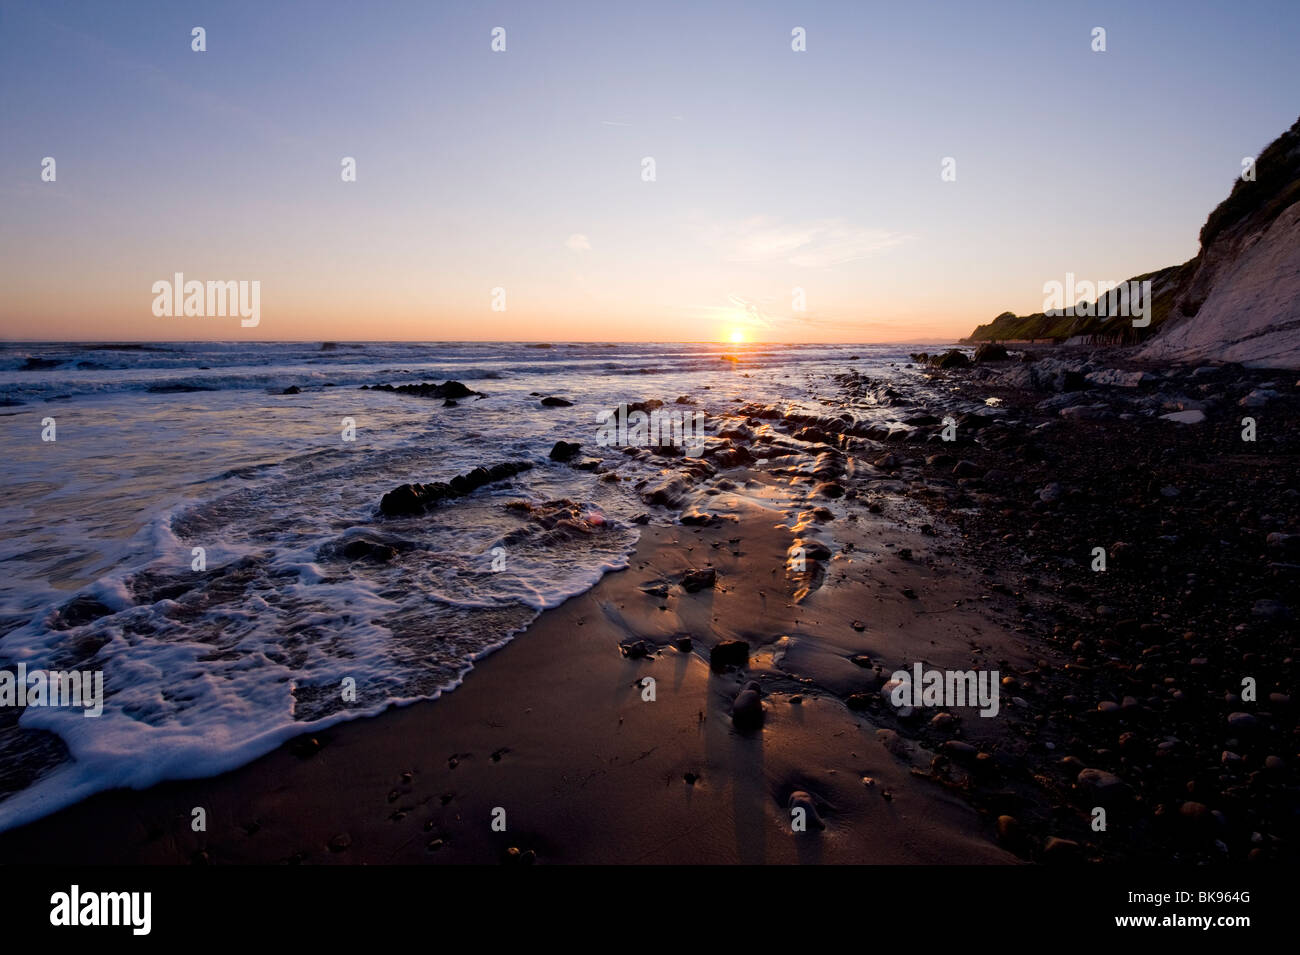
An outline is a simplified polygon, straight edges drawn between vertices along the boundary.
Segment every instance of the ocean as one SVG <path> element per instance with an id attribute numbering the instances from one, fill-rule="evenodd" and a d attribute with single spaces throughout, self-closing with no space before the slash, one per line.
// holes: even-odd
<path id="1" fill-rule="evenodd" d="M 326 343 L 89 345 L 0 344 L 0 429 L 5 491 L 0 521 L 0 669 L 102 670 L 105 699 L 97 719 L 71 707 L 0 707 L 0 829 L 19 825 L 102 790 L 212 775 L 255 759 L 298 734 L 455 689 L 476 660 L 509 641 L 541 613 L 626 565 L 643 521 L 672 523 L 676 515 L 643 502 L 636 484 L 660 473 L 662 461 L 597 445 L 597 412 L 653 399 L 705 413 L 706 434 L 744 402 L 763 402 L 824 414 L 817 396 L 835 393 L 828 376 L 851 369 L 889 380 L 904 375 L 910 346 L 658 344 Z M 382 518 L 377 508 L 382 495 L 403 483 L 440 481 L 503 461 L 528 461 L 532 469 L 415 517 Z M 360 387 L 457 380 L 484 396 L 444 400 Z M 548 459 L 557 440 L 581 443 L 582 468 Z M 543 406 L 547 395 L 572 401 L 571 406 Z"/>

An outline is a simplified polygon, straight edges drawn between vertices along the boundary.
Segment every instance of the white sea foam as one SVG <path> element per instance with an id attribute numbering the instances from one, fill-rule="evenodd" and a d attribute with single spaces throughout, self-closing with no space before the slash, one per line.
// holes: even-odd
<path id="1" fill-rule="evenodd" d="M 25 789 L 0 799 L 0 828 L 13 827 L 104 789 L 215 774 L 250 761 L 298 734 L 454 689 L 474 662 L 528 626 L 538 613 L 592 587 L 604 574 L 624 567 L 638 537 L 632 518 L 646 509 L 628 482 L 604 483 L 595 474 L 549 461 L 555 440 L 576 440 L 627 475 L 653 477 L 658 468 L 596 444 L 594 411 L 622 403 L 692 393 L 704 408 L 725 409 L 750 400 L 797 401 L 807 397 L 807 374 L 843 370 L 848 354 L 868 355 L 864 370 L 904 358 L 905 349 L 753 348 L 740 368 L 718 360 L 735 347 L 649 345 L 536 348 L 475 345 L 179 345 L 115 352 L 76 346 L 0 346 L 0 394 L 21 402 L 1 415 L 6 491 L 0 514 L 0 664 L 103 669 L 106 699 L 100 719 L 50 707 L 26 710 L 18 728 L 55 733 L 69 756 Z M 383 493 L 406 481 L 442 480 L 502 460 L 530 460 L 535 468 L 418 518 L 381 519 L 375 507 Z M 521 499 L 536 505 L 567 498 L 587 517 L 568 538 L 526 533 L 529 518 L 504 504 Z M 418 397 L 357 389 L 360 384 L 440 381 L 459 378 L 489 395 L 450 407 Z M 389 562 L 348 561 L 337 552 L 341 543 L 358 537 L 396 543 L 399 553 Z M 102 603 L 103 616 L 60 629 L 55 614 L 77 595 Z M 60 422 L 57 443 L 39 441 L 39 420 L 51 414 Z M 148 389 L 188 383 L 215 390 L 189 393 L 150 393 Z M 357 441 L 343 442 L 338 426 L 345 416 L 356 420 Z M 543 409 L 538 396 L 563 394 L 574 406 Z M 345 704 L 340 689 L 345 677 L 356 681 L 358 700 Z M 206 571 L 191 570 L 195 547 L 204 548 Z M 505 546 L 506 569 L 493 571 L 494 548 Z M 293 383 L 307 390 L 297 396 L 277 393 Z"/>

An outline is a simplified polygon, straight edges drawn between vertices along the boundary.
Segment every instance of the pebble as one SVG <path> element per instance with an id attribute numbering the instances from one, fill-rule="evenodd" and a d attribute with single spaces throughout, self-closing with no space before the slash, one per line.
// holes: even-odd
<path id="1" fill-rule="evenodd" d="M 764 713 L 761 698 L 761 692 L 759 684 L 755 681 L 750 681 L 734 700 L 732 706 L 732 714 L 733 724 L 737 729 L 746 730 L 754 730 L 760 728 L 764 721 Z"/>
<path id="2" fill-rule="evenodd" d="M 809 829 L 825 830 L 826 826 L 817 811 L 815 801 L 809 793 L 801 790 L 797 790 L 791 793 L 788 802 L 788 809 L 801 808 L 805 810 L 805 820 Z"/>
<path id="3" fill-rule="evenodd" d="M 1257 719 L 1253 714 L 1242 712 L 1235 712 L 1228 715 L 1227 719 L 1227 723 L 1229 727 L 1235 730 L 1249 730 L 1255 728 L 1257 724 Z"/>
<path id="4" fill-rule="evenodd" d="M 351 837 L 344 833 L 333 836 L 328 845 L 331 852 L 342 852 L 351 846 Z"/>
<path id="5" fill-rule="evenodd" d="M 1088 768 L 1080 772 L 1076 780 L 1078 786 L 1086 792 L 1090 797 L 1102 800 L 1116 801 L 1127 800 L 1131 795 L 1131 790 L 1118 776 L 1103 770 Z"/>
<path id="6" fill-rule="evenodd" d="M 958 740 L 949 740 L 944 743 L 942 747 L 945 753 L 955 760 L 961 762 L 970 762 L 978 758 L 980 754 L 976 747 L 969 743 Z"/>
<path id="7" fill-rule="evenodd" d="M 715 672 L 720 672 L 729 666 L 743 667 L 747 665 L 749 660 L 749 646 L 746 642 L 737 640 L 729 640 L 717 644 L 712 650 L 710 656 L 711 669 Z"/>
<path id="8" fill-rule="evenodd" d="M 1080 861 L 1082 854 L 1080 845 L 1075 841 L 1058 837 L 1049 837 L 1043 847 L 1043 858 L 1045 862 L 1056 863 L 1071 863 Z"/>

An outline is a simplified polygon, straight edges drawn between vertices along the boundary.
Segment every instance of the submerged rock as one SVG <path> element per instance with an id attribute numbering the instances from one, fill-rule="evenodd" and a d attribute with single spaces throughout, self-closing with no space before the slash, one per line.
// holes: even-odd
<path id="1" fill-rule="evenodd" d="M 441 384 L 430 383 L 408 384 L 395 386 L 386 384 L 370 386 L 362 385 L 360 390 L 371 390 L 413 395 L 420 397 L 443 399 L 457 399 L 472 396 L 483 396 L 482 393 L 474 391 L 458 381 L 449 380 Z"/>
<path id="2" fill-rule="evenodd" d="M 404 484 L 385 494 L 380 503 L 380 511 L 386 516 L 410 515 L 423 513 L 448 499 L 464 496 L 484 485 L 507 479 L 532 468 L 532 463 L 521 461 L 499 463 L 489 468 L 479 467 L 465 475 L 458 476 L 449 483 L 440 482 Z"/>
<path id="3" fill-rule="evenodd" d="M 555 443 L 549 455 L 550 459 L 561 462 L 569 460 L 576 456 L 582 446 L 578 443 L 573 443 L 560 440 Z"/>

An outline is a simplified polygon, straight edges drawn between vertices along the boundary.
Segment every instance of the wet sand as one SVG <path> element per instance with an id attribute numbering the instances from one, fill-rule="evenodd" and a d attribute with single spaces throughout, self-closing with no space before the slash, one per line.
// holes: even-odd
<path id="1" fill-rule="evenodd" d="M 0 837 L 0 861 L 62 863 L 634 863 L 1006 863 L 1018 860 L 996 845 L 993 820 L 961 799 L 963 775 L 941 757 L 907 739 L 879 689 L 891 670 L 917 659 L 939 667 L 995 666 L 998 659 L 1027 657 L 1004 620 L 1007 602 L 960 566 L 942 537 L 917 530 L 925 514 L 871 513 L 856 500 L 848 518 L 807 510 L 798 521 L 759 504 L 771 475 L 731 470 L 726 475 L 741 494 L 712 489 L 707 526 L 647 526 L 628 570 L 608 574 L 594 589 L 544 614 L 526 633 L 475 666 L 460 688 L 438 699 L 334 727 L 313 737 L 320 749 L 297 741 L 241 769 L 210 779 L 167 783 L 145 791 L 108 792 Z M 765 719 L 760 730 L 733 727 L 731 702 L 750 679 L 760 683 Z M 832 557 L 799 575 L 787 567 L 791 541 L 815 539 L 831 540 Z M 708 665 L 712 646 L 734 638 L 751 644 L 750 666 L 715 674 Z M 790 795 L 807 791 L 825 828 L 792 833 Z M 956 732 L 977 743 L 997 728 L 970 709 Z M 716 585 L 689 594 L 678 582 L 686 571 L 710 567 L 716 571 Z M 206 832 L 191 831 L 194 808 L 206 810 Z M 655 678 L 654 702 L 645 701 L 644 677 Z M 647 657 L 619 649 L 646 640 Z M 693 638 L 689 651 L 673 646 L 680 634 Z M 802 596 L 812 572 L 822 584 Z M 505 831 L 492 826 L 503 809 Z"/>

